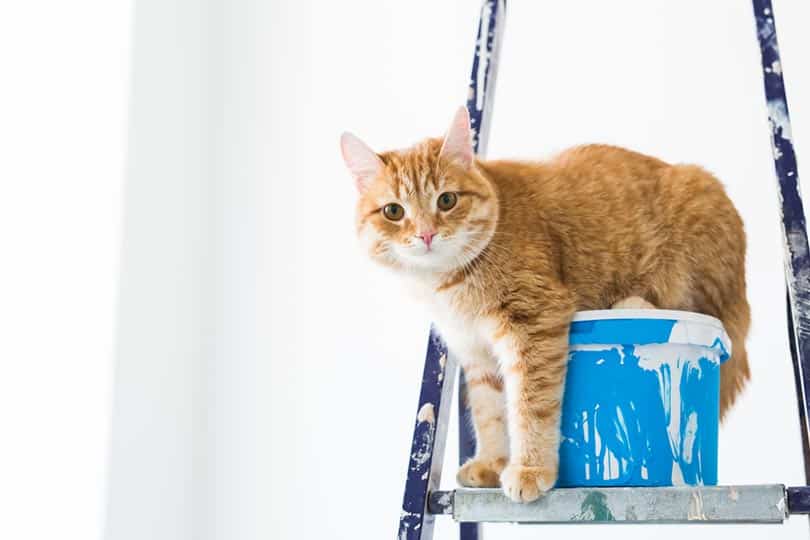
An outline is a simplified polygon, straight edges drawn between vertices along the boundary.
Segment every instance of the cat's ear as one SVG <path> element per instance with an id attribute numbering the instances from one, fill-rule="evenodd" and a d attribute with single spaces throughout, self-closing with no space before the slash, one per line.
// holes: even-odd
<path id="1" fill-rule="evenodd" d="M 362 141 L 351 133 L 345 132 L 341 135 L 341 150 L 344 161 L 347 167 L 355 179 L 357 188 L 359 192 L 365 191 L 371 181 L 383 170 L 384 164 L 378 155 Z"/>
<path id="2" fill-rule="evenodd" d="M 440 157 L 453 161 L 466 168 L 470 167 L 473 162 L 474 155 L 472 143 L 472 136 L 469 113 L 466 107 L 462 106 L 457 111 L 445 137 L 440 153 Z"/>

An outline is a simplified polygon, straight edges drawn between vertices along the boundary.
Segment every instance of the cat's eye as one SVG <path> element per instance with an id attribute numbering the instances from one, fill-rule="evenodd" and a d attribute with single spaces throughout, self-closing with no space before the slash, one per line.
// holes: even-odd
<path id="1" fill-rule="evenodd" d="M 447 211 L 453 208 L 457 203 L 458 198 L 456 194 L 451 192 L 443 192 L 439 197 L 437 203 L 438 208 L 443 211 Z"/>
<path id="2" fill-rule="evenodd" d="M 391 221 L 397 221 L 401 220 L 404 216 L 404 210 L 402 206 L 396 203 L 389 203 L 383 207 L 383 214 L 385 218 Z"/>

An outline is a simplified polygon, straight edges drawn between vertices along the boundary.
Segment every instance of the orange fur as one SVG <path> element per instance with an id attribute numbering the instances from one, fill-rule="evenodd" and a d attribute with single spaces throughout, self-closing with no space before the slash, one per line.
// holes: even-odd
<path id="1" fill-rule="evenodd" d="M 569 325 L 575 311 L 647 303 L 662 308 L 695 311 L 721 318 L 733 342 L 733 356 L 721 371 L 721 414 L 725 414 L 749 376 L 745 345 L 750 316 L 745 293 L 745 239 L 742 222 L 719 181 L 703 169 L 689 165 L 671 165 L 654 158 L 613 146 L 593 145 L 573 148 L 546 162 L 465 160 L 453 127 L 445 140 L 429 139 L 407 150 L 382 153 L 373 175 L 363 180 L 357 208 L 357 228 L 373 259 L 400 272 L 432 310 L 450 348 L 457 353 L 471 383 L 469 398 L 479 445 L 478 455 L 459 472 L 459 480 L 470 485 L 493 485 L 496 477 L 513 500 L 531 501 L 556 481 L 561 398 L 566 370 Z M 407 215 L 396 223 L 385 218 L 380 209 L 389 203 L 402 204 Z M 446 212 L 436 208 L 437 197 L 446 191 L 458 194 L 456 206 Z M 418 235 L 427 229 L 437 232 L 433 246 L 424 247 Z"/>

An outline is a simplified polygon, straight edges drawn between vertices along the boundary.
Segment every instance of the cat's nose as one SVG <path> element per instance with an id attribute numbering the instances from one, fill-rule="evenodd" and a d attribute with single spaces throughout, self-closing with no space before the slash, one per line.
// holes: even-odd
<path id="1" fill-rule="evenodd" d="M 429 232 L 425 232 L 421 233 L 418 235 L 424 242 L 427 247 L 430 248 L 432 241 L 432 240 L 436 233 L 435 231 L 431 231 Z"/>

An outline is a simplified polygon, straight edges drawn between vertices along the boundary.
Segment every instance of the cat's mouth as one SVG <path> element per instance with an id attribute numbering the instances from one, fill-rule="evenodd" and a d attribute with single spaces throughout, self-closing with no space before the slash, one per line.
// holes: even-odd
<path id="1" fill-rule="evenodd" d="M 450 272 L 464 267 L 477 257 L 487 243 L 483 241 L 480 234 L 464 231 L 459 231 L 449 235 L 436 236 L 429 246 L 421 241 L 396 245 L 393 250 L 394 255 L 405 269 L 417 269 L 430 272 Z"/>
<path id="2" fill-rule="evenodd" d="M 428 246 L 424 245 L 418 246 L 420 245 L 413 246 L 408 249 L 408 256 L 416 258 L 433 258 L 441 256 L 443 249 L 435 244 Z"/>
<path id="3" fill-rule="evenodd" d="M 397 250 L 397 254 L 402 262 L 409 266 L 438 271 L 446 271 L 455 268 L 459 265 L 458 260 L 458 247 L 448 238 L 437 238 L 429 245 L 415 243 L 404 246 Z"/>

